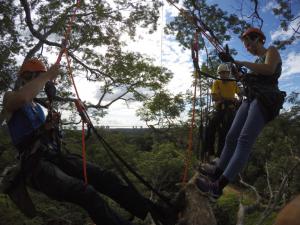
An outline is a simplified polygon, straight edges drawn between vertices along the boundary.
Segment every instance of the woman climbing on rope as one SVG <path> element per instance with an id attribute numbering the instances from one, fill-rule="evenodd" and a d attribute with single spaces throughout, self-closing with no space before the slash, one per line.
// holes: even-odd
<path id="1" fill-rule="evenodd" d="M 249 28 L 242 34 L 241 39 L 245 47 L 250 54 L 258 57 L 255 63 L 243 61 L 235 61 L 235 65 L 247 67 L 251 72 L 243 76 L 235 71 L 236 75 L 242 78 L 246 91 L 246 98 L 242 103 L 238 110 L 231 127 L 226 137 L 224 148 L 219 161 L 216 166 L 204 166 L 200 168 L 200 172 L 205 176 L 200 178 L 195 182 L 201 192 L 216 199 L 222 195 L 223 189 L 229 182 L 233 181 L 242 170 L 247 162 L 253 145 L 260 132 L 266 124 L 277 116 L 284 100 L 284 93 L 279 90 L 278 85 L 278 79 L 281 74 L 282 63 L 280 55 L 277 49 L 273 46 L 266 48 L 264 47 L 265 39 L 265 35 L 260 29 L 254 28 Z"/>
<path id="2" fill-rule="evenodd" d="M 15 91 L 7 92 L 4 97 L 3 104 L 4 104 L 3 115 L 5 115 L 11 138 L 13 143 L 18 151 L 21 164 L 21 174 L 18 181 L 5 192 L 13 198 L 14 192 L 21 190 L 15 186 L 29 181 L 30 186 L 52 198 L 57 200 L 70 202 L 78 205 L 85 209 L 96 225 L 127 225 L 132 224 L 120 217 L 113 211 L 97 192 L 99 192 L 110 197 L 133 215 L 144 220 L 148 212 L 164 225 L 171 225 L 175 223 L 170 220 L 166 217 L 162 208 L 142 196 L 136 191 L 123 183 L 115 174 L 96 165 L 88 162 L 86 167 L 89 184 L 84 183 L 82 163 L 82 158 L 74 154 L 68 154 L 61 152 L 58 146 L 57 140 L 48 135 L 56 120 L 48 121 L 45 116 L 41 106 L 34 101 L 34 99 L 42 89 L 48 81 L 56 79 L 59 73 L 59 67 L 56 63 L 48 71 L 43 63 L 39 60 L 34 58 L 25 61 L 19 71 L 18 78 L 20 86 Z M 26 205 L 26 202 L 18 202 L 17 206 Z M 26 209 L 26 206 L 19 208 Z"/>

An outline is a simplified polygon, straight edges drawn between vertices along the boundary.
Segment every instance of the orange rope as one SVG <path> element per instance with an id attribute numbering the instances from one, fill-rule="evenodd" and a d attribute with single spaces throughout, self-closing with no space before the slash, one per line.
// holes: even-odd
<path id="1" fill-rule="evenodd" d="M 71 64 L 70 60 L 67 49 L 65 52 L 67 54 L 65 54 L 67 61 L 68 73 L 69 77 L 71 80 L 77 97 L 77 101 L 75 103 L 76 106 L 78 111 L 80 114 L 81 115 L 82 110 L 84 107 L 80 99 L 79 95 L 74 79 L 72 72 Z M 81 116 L 82 122 L 82 150 L 83 168 L 83 175 L 85 184 L 86 186 L 88 182 L 87 179 L 86 160 L 86 155 L 85 136 L 85 129 L 84 124 L 88 122 Z"/>
<path id="2" fill-rule="evenodd" d="M 197 71 L 195 71 L 195 75 L 194 90 L 193 100 L 192 113 L 191 124 L 189 132 L 188 147 L 188 148 L 185 155 L 185 163 L 183 176 L 182 181 L 183 186 L 187 181 L 188 173 L 191 162 L 192 151 L 193 147 L 193 131 L 195 119 L 195 105 L 196 101 L 197 83 Z"/>
<path id="3" fill-rule="evenodd" d="M 86 186 L 88 182 L 87 179 L 86 160 L 86 156 L 85 135 L 85 128 L 84 124 L 89 122 L 82 116 L 82 111 L 84 107 L 80 99 L 79 95 L 74 79 L 72 72 L 71 63 L 68 52 L 67 48 L 68 40 L 70 36 L 72 29 L 72 25 L 73 25 L 76 18 L 76 13 L 80 6 L 80 0 L 77 0 L 75 9 L 74 10 L 71 18 L 68 23 L 66 32 L 65 32 L 61 50 L 56 61 L 56 64 L 59 64 L 61 60 L 64 53 L 65 53 L 67 64 L 69 78 L 70 78 L 74 88 L 76 94 L 77 100 L 75 104 L 82 118 L 82 148 L 83 168 L 83 175 L 85 184 Z"/>
<path id="4" fill-rule="evenodd" d="M 65 54 L 67 62 L 68 70 L 68 74 L 72 82 L 76 95 L 77 99 L 80 99 L 79 95 L 74 79 L 72 72 L 71 63 L 68 53 L 68 50 L 65 51 L 66 54 Z"/>
<path id="5" fill-rule="evenodd" d="M 86 186 L 88 182 L 87 179 L 86 160 L 86 155 L 85 136 L 85 129 L 84 124 L 88 122 L 81 116 L 82 114 L 81 115 L 82 110 L 84 107 L 80 99 L 79 95 L 74 79 L 72 72 L 71 63 L 68 53 L 67 49 L 65 52 L 67 54 L 65 54 L 67 62 L 68 73 L 69 77 L 71 80 L 77 97 L 77 101 L 75 103 L 77 109 L 80 114 L 82 121 L 82 150 L 83 168 L 83 175 L 85 184 Z"/>
<path id="6" fill-rule="evenodd" d="M 72 26 L 74 23 L 76 17 L 76 13 L 80 6 L 80 0 L 77 0 L 75 9 L 74 10 L 71 18 L 68 23 L 67 27 L 67 31 L 65 32 L 63 41 L 62 46 L 63 46 L 60 52 L 56 61 L 56 64 L 59 64 L 61 60 L 63 55 L 66 51 L 67 46 L 67 42 L 70 36 L 72 28 Z"/>
<path id="7" fill-rule="evenodd" d="M 183 186 L 186 183 L 188 175 L 189 168 L 191 163 L 191 159 L 193 147 L 193 131 L 195 119 L 195 109 L 196 99 L 197 87 L 197 83 L 198 75 L 200 75 L 195 68 L 194 75 L 195 79 L 194 84 L 194 93 L 193 98 L 192 113 L 191 124 L 189 132 L 188 143 L 188 148 L 185 155 L 185 163 L 182 181 Z M 197 30 L 194 35 L 194 39 L 191 45 L 192 53 L 192 59 L 195 66 L 195 62 L 199 63 L 198 62 L 199 58 L 199 45 L 198 41 L 199 35 Z"/>

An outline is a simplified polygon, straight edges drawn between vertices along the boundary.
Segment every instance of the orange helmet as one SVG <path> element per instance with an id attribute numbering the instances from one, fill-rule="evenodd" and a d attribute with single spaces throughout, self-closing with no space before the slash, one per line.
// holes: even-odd
<path id="1" fill-rule="evenodd" d="M 21 77 L 24 72 L 45 72 L 47 71 L 46 67 L 42 61 L 36 58 L 31 58 L 33 59 L 29 59 L 24 62 L 21 67 L 19 73 L 19 74 Z"/>
<path id="2" fill-rule="evenodd" d="M 264 41 L 266 38 L 264 34 L 260 29 L 252 27 L 248 28 L 242 35 L 241 38 L 244 38 L 248 35 L 252 33 L 256 33 L 257 34 L 263 38 Z"/>

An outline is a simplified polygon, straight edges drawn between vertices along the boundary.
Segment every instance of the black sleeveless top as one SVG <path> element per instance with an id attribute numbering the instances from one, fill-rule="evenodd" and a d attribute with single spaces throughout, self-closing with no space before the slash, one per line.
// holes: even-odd
<path id="1" fill-rule="evenodd" d="M 278 85 L 278 80 L 281 75 L 282 69 L 282 62 L 279 62 L 276 67 L 275 71 L 273 75 L 266 75 L 260 74 L 254 73 L 256 72 L 251 73 L 254 79 L 256 79 L 256 82 L 261 85 L 263 86 L 267 86 L 271 85 L 271 86 L 275 87 L 275 85 Z M 260 64 L 264 64 L 265 62 L 266 56 L 264 56 L 257 58 L 255 61 L 255 63 Z"/>
<path id="2" fill-rule="evenodd" d="M 257 99 L 259 103 L 261 109 L 264 115 L 266 122 L 273 120 L 279 113 L 279 112 L 282 107 L 286 93 L 279 90 L 278 84 L 278 80 L 281 74 L 282 70 L 282 62 L 279 62 L 277 66 L 273 75 L 266 75 L 254 73 L 254 72 L 250 73 L 245 76 L 244 84 L 246 89 L 246 95 L 248 100 L 252 101 L 253 99 Z M 265 56 L 258 58 L 254 63 L 265 63 Z"/>

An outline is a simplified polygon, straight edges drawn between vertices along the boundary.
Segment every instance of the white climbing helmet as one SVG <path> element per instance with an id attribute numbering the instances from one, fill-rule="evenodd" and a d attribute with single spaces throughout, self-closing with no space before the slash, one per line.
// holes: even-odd
<path id="1" fill-rule="evenodd" d="M 217 69 L 217 73 L 220 74 L 220 72 L 227 71 L 225 72 L 230 72 L 229 68 L 227 64 L 220 64 Z"/>

